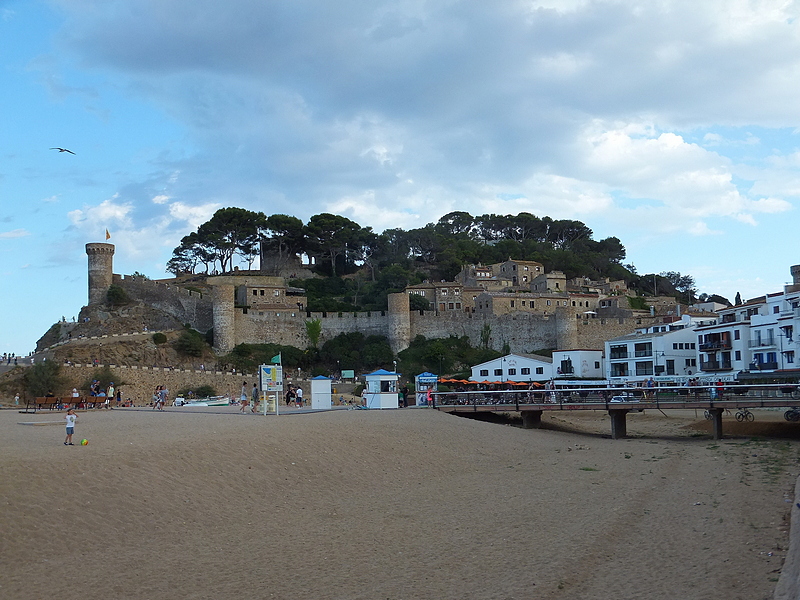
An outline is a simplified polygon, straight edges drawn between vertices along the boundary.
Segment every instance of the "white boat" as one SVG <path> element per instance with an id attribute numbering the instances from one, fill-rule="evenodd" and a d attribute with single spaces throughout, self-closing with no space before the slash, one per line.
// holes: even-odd
<path id="1" fill-rule="evenodd" d="M 176 398 L 174 404 L 176 406 L 212 407 L 213 406 L 228 406 L 230 402 L 229 396 L 225 395 L 226 396 L 216 396 L 212 397 L 189 400 L 182 398 Z"/>

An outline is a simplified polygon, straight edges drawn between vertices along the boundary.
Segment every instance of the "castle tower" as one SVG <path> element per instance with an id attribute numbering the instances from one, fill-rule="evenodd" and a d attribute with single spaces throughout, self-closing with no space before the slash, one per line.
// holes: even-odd
<path id="1" fill-rule="evenodd" d="M 236 343 L 235 322 L 235 286 L 227 280 L 230 278 L 220 278 L 216 280 L 212 279 L 208 282 L 213 286 L 213 316 L 214 346 L 217 351 L 226 352 L 232 350 Z"/>
<path id="2" fill-rule="evenodd" d="M 88 289 L 89 293 L 88 300 L 88 305 L 100 304 L 105 301 L 107 292 L 112 283 L 113 271 L 113 255 L 115 251 L 115 245 L 108 243 L 87 243 L 85 247 L 88 258 Z"/>
<path id="3" fill-rule="evenodd" d="M 410 299 L 407 293 L 401 292 L 399 293 L 393 293 L 388 295 L 389 341 L 391 349 L 395 353 L 405 349 L 410 345 L 411 337 Z"/>
<path id="4" fill-rule="evenodd" d="M 784 286 L 784 293 L 792 293 L 800 290 L 800 265 L 794 265 L 790 267 L 790 270 L 793 280 L 792 284 Z"/>

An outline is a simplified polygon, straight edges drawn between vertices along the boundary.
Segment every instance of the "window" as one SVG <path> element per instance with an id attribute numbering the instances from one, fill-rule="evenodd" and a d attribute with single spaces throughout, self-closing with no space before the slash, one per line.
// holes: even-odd
<path id="1" fill-rule="evenodd" d="M 690 345 L 690 349 L 694 350 L 696 349 L 696 345 L 695 343 L 691 343 Z"/>
<path id="2" fill-rule="evenodd" d="M 600 367 L 600 363 L 599 361 L 595 361 L 594 363 L 594 367 L 595 369 L 599 369 Z"/>
<path id="3" fill-rule="evenodd" d="M 615 363 L 611 365 L 611 377 L 622 377 L 628 375 L 628 367 L 627 363 Z"/>
<path id="4" fill-rule="evenodd" d="M 502 369 L 495 369 L 494 371 L 494 375 L 497 376 L 502 376 Z"/>
<path id="5" fill-rule="evenodd" d="M 669 375 L 675 375 L 675 361 L 672 359 L 667 359 L 666 362 L 666 374 Z"/>
<path id="6" fill-rule="evenodd" d="M 695 367 L 696 365 L 696 359 L 685 359 L 685 367 Z"/>
<path id="7" fill-rule="evenodd" d="M 454 289 L 453 292 L 453 294 L 457 296 L 460 295 L 460 289 Z"/>
<path id="8" fill-rule="evenodd" d="M 537 367 L 536 370 L 536 374 L 538 375 L 542 375 L 544 371 L 543 367 Z"/>
<path id="9" fill-rule="evenodd" d="M 677 350 L 678 349 L 678 345 L 677 343 L 673 343 L 673 350 Z"/>
<path id="10" fill-rule="evenodd" d="M 450 302 L 449 304 L 448 302 L 448 307 L 451 311 L 454 307 L 454 303 Z"/>
<path id="11" fill-rule="evenodd" d="M 258 291 L 257 290 L 253 290 L 253 292 L 252 292 L 254 296 L 257 296 L 258 295 Z"/>
<path id="12" fill-rule="evenodd" d="M 488 377 L 489 373 L 488 369 L 483 369 L 479 371 L 481 377 Z"/>
<path id="13" fill-rule="evenodd" d="M 734 358 L 738 361 L 741 360 L 741 351 L 737 350 L 736 350 L 734 354 Z"/>
<path id="14" fill-rule="evenodd" d="M 512 300 L 510 302 L 510 307 L 513 308 L 515 307 L 515 302 L 516 301 Z"/>
<path id="15" fill-rule="evenodd" d="M 679 343 L 678 345 L 678 349 L 684 349 L 684 345 L 683 343 Z"/>
<path id="16" fill-rule="evenodd" d="M 521 370 L 521 374 L 524 375 L 529 375 L 530 373 L 530 368 L 522 368 Z"/>
<path id="17" fill-rule="evenodd" d="M 447 295 L 447 289 L 445 288 L 440 290 L 440 295 L 444 296 Z"/>
<path id="18" fill-rule="evenodd" d="M 515 368 L 512 368 L 508 369 L 508 375 L 516 375 L 516 370 Z"/>
<path id="19" fill-rule="evenodd" d="M 546 303 L 547 306 L 550 306 L 551 305 L 551 301 L 549 300 L 547 300 Z"/>
<path id="20" fill-rule="evenodd" d="M 736 329 L 738 330 L 734 330 L 734 340 L 740 340 L 740 330 Z"/>
<path id="21" fill-rule="evenodd" d="M 787 363 L 794 363 L 794 351 L 787 351 L 785 354 Z"/>
<path id="22" fill-rule="evenodd" d="M 457 302 L 455 306 L 457 310 L 458 309 L 461 309 L 462 307 L 460 302 Z"/>
<path id="23" fill-rule="evenodd" d="M 521 302 L 521 306 L 524 307 L 526 306 L 526 301 L 524 300 L 522 301 Z"/>
<path id="24" fill-rule="evenodd" d="M 276 297 L 280 295 L 280 290 L 276 289 L 275 291 L 274 289 L 273 295 Z"/>
<path id="25" fill-rule="evenodd" d="M 780 307 L 776 305 L 777 306 L 773 306 L 773 313 L 775 314 L 780 312 Z"/>
<path id="26" fill-rule="evenodd" d="M 653 373 L 653 363 L 650 361 L 646 361 L 642 362 L 635 362 L 636 368 L 635 366 L 637 376 L 652 375 Z"/>

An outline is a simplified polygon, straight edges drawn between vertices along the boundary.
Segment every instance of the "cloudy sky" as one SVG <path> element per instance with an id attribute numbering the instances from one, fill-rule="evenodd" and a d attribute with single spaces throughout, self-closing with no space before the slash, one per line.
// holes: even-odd
<path id="1" fill-rule="evenodd" d="M 796 240 L 800 166 L 800 5 L 792 0 L 548 0 L 506 1 L 404 0 L 368 2 L 305 0 L 0 0 L 0 341 L 0 352 L 27 352 L 54 320 L 75 315 L 87 299 L 85 242 L 102 241 L 107 227 L 116 246 L 115 271 L 160 277 L 176 243 L 223 205 L 293 215 L 305 220 L 321 211 L 339 213 L 376 229 L 422 226 L 455 209 L 477 214 L 527 212 L 584 221 L 598 238 L 619 236 L 640 273 L 672 270 L 695 276 L 700 292 L 749 297 L 780 290 L 800 256 Z M 68 147 L 75 155 L 48 149 Z"/>

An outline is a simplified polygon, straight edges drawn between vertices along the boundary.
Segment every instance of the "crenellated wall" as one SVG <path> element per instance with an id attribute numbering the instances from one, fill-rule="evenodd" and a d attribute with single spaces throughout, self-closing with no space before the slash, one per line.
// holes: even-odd
<path id="1" fill-rule="evenodd" d="M 191 290 L 181 287 L 130 275 L 122 276 L 115 274 L 112 282 L 122 287 L 131 298 L 163 311 L 183 323 L 188 323 L 198 331 L 205 332 L 213 327 L 213 311 L 211 294 Z"/>

